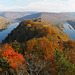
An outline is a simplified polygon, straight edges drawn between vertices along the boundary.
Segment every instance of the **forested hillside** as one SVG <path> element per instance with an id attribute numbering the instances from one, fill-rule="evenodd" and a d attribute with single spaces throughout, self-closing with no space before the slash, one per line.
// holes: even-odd
<path id="1" fill-rule="evenodd" d="M 56 38 L 60 39 L 59 38 L 64 41 L 69 39 L 70 38 L 66 35 L 67 34 L 55 26 L 46 22 L 47 21 L 39 22 L 34 22 L 30 20 L 24 20 L 26 21 L 22 21 L 17 28 L 12 31 L 8 36 L 9 37 L 5 37 L 7 38 L 3 41 L 6 42 L 14 42 L 12 41 L 17 40 L 19 42 L 25 42 L 33 38 L 39 38 L 45 36 L 47 36 L 48 33 L 50 36 L 51 30 L 52 30 L 56 35 L 57 33 Z M 55 30 L 55 31 L 54 32 L 54 30 Z M 52 36 L 53 38 L 53 35 Z M 20 37 L 20 38 L 19 39 L 19 37 Z"/>
<path id="2" fill-rule="evenodd" d="M 46 22 L 46 21 L 41 22 L 43 23 L 36 21 L 38 22 L 35 22 L 31 20 L 26 20 L 22 21 L 16 29 L 14 29 L 2 43 L 3 45 L 0 46 L 0 75 L 6 74 L 9 75 L 71 75 L 75 74 L 75 45 L 74 47 L 75 43 L 75 42 L 68 37 L 64 32 L 55 26 Z"/>
<path id="3" fill-rule="evenodd" d="M 5 18 L 0 16 L 0 31 L 5 29 L 8 28 L 11 23 L 10 21 Z"/>

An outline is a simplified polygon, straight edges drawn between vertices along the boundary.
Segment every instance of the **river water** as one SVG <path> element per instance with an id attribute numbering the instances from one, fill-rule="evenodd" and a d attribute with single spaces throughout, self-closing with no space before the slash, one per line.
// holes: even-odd
<path id="1" fill-rule="evenodd" d="M 65 26 L 64 32 L 66 32 L 69 36 L 71 38 L 75 41 L 75 31 L 73 27 L 69 24 L 66 22 L 64 23 L 63 24 L 64 28 Z"/>
<path id="2" fill-rule="evenodd" d="M 0 42 L 1 44 L 2 40 L 4 40 L 8 35 L 11 31 L 19 25 L 19 23 L 15 23 L 11 24 L 8 28 L 9 29 L 6 29 L 0 32 Z M 75 41 L 75 31 L 73 27 L 69 24 L 66 22 L 64 22 L 63 25 L 65 27 L 64 32 L 66 32 L 69 36 L 71 38 Z"/>
<path id="3" fill-rule="evenodd" d="M 9 29 L 6 29 L 0 32 L 0 42 L 1 44 L 2 40 L 4 40 L 8 35 L 11 31 L 19 25 L 19 23 L 15 23 L 11 24 L 8 28 Z"/>

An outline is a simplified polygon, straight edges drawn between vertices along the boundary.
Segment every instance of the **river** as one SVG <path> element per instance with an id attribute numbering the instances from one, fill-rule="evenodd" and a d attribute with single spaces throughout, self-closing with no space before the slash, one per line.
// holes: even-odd
<path id="1" fill-rule="evenodd" d="M 73 27 L 69 24 L 66 22 L 64 23 L 63 24 L 64 28 L 65 26 L 64 32 L 66 32 L 69 36 L 71 38 L 75 41 L 75 31 Z"/>
<path id="2" fill-rule="evenodd" d="M 0 31 L 0 42 L 1 44 L 2 40 L 4 40 L 8 35 L 11 31 L 19 25 L 19 23 L 14 23 L 12 24 L 8 27 L 9 28 L 2 31 Z"/>

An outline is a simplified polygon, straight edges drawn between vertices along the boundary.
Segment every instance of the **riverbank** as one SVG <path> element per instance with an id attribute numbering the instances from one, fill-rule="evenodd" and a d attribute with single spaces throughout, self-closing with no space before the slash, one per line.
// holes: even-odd
<path id="1" fill-rule="evenodd" d="M 8 35 L 11 31 L 19 25 L 18 21 L 17 23 L 15 23 L 11 24 L 8 28 L 0 32 L 0 42 L 1 44 L 2 40 L 4 40 Z"/>
<path id="2" fill-rule="evenodd" d="M 2 31 L 8 28 L 11 24 L 11 22 L 8 22 L 4 23 L 4 24 L 0 26 L 0 31 Z"/>

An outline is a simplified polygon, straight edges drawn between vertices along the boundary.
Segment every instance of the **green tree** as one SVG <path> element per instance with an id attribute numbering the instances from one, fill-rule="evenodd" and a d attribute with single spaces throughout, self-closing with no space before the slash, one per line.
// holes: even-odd
<path id="1" fill-rule="evenodd" d="M 0 67 L 2 70 L 2 72 L 10 71 L 8 70 L 11 68 L 10 64 L 7 59 L 3 57 L 3 58 L 0 59 Z"/>
<path id="2" fill-rule="evenodd" d="M 11 44 L 15 51 L 19 53 L 24 54 L 24 50 L 23 47 L 24 49 L 23 44 L 20 43 L 15 40 L 12 44 L 11 42 Z"/>
<path id="3" fill-rule="evenodd" d="M 72 73 L 71 74 L 72 75 L 73 69 L 74 71 L 74 64 L 72 64 L 68 61 L 71 59 L 68 59 L 66 55 L 65 56 L 63 52 L 59 50 L 55 50 L 54 55 L 55 53 L 55 61 L 56 61 L 58 65 L 56 69 L 58 71 L 58 75 L 68 75 L 68 73 Z"/>

